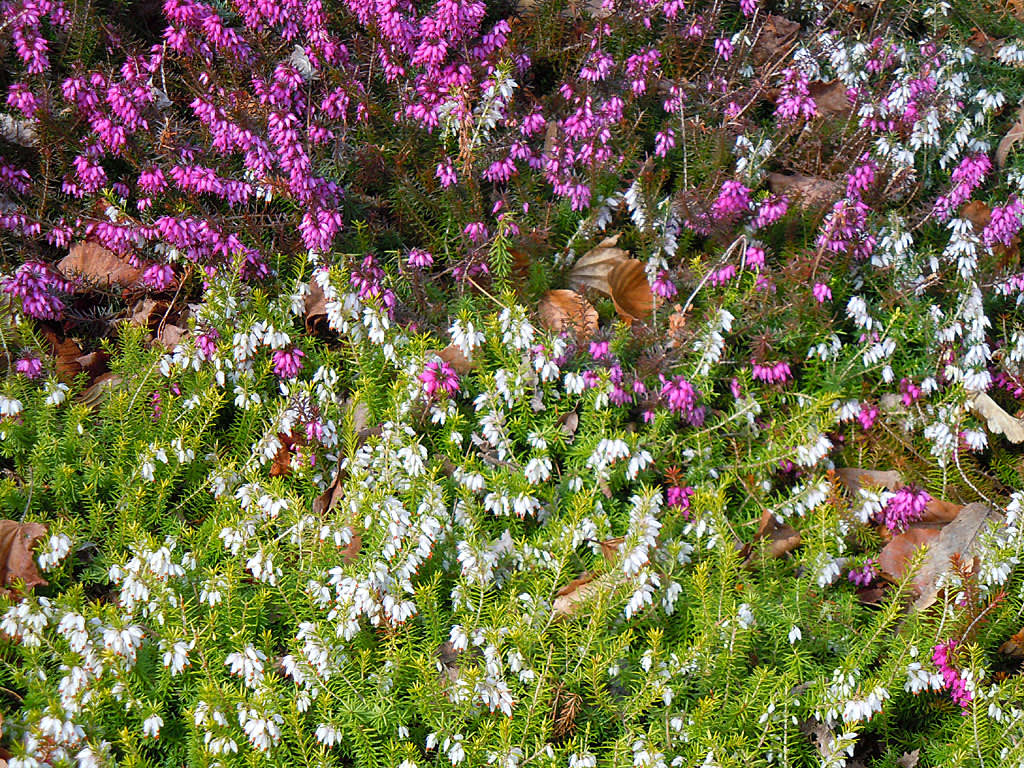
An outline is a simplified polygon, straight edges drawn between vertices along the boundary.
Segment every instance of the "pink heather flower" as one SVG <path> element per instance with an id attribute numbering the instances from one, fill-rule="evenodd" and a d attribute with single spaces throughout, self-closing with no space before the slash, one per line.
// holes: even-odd
<path id="1" fill-rule="evenodd" d="M 764 267 L 766 255 L 764 249 L 758 246 L 751 246 L 747 248 L 745 261 L 747 268 L 757 271 Z"/>
<path id="2" fill-rule="evenodd" d="M 813 294 L 816 300 L 820 303 L 824 303 L 824 302 L 832 299 L 832 294 L 828 285 L 823 283 L 816 283 L 813 288 Z"/>
<path id="3" fill-rule="evenodd" d="M 752 360 L 752 377 L 767 383 L 783 382 L 793 377 L 788 363 L 781 361 L 770 364 L 760 364 Z"/>
<path id="4" fill-rule="evenodd" d="M 654 153 L 656 157 L 665 157 L 669 151 L 675 147 L 676 143 L 676 136 L 674 131 L 670 126 L 663 131 L 657 132 L 655 136 L 655 144 Z"/>
<path id="5" fill-rule="evenodd" d="M 722 267 L 712 272 L 709 277 L 709 282 L 715 286 L 721 286 L 728 282 L 736 276 L 737 270 L 735 264 L 727 264 Z"/>
<path id="6" fill-rule="evenodd" d="M 852 197 L 857 197 L 866 190 L 874 183 L 875 177 L 875 167 L 873 163 L 869 161 L 853 169 L 855 170 L 847 176 L 847 196 Z"/>
<path id="7" fill-rule="evenodd" d="M 457 183 L 457 175 L 454 167 L 450 160 L 438 164 L 436 169 L 435 176 L 439 179 L 441 186 L 447 188 Z"/>
<path id="8" fill-rule="evenodd" d="M 784 82 L 776 102 L 775 114 L 780 121 L 787 122 L 803 119 L 811 119 L 817 115 L 816 105 L 809 92 L 807 75 L 793 67 L 783 70 Z"/>
<path id="9" fill-rule="evenodd" d="M 666 490 L 667 505 L 670 507 L 679 507 L 683 512 L 684 518 L 689 519 L 690 498 L 695 492 L 695 488 L 688 486 L 669 486 Z"/>
<path id="10" fill-rule="evenodd" d="M 925 512 L 926 506 L 932 497 L 923 488 L 909 485 L 901 488 L 894 493 L 884 508 L 875 515 L 875 521 L 883 525 L 891 532 L 895 534 L 902 533 L 913 523 L 921 519 Z"/>
<path id="11" fill-rule="evenodd" d="M 991 162 L 986 153 L 979 152 L 965 157 L 951 175 L 951 182 L 952 188 L 948 194 L 937 198 L 932 212 L 942 220 L 948 219 L 954 210 L 958 208 L 969 199 L 974 190 L 978 187 L 992 167 Z"/>
<path id="12" fill-rule="evenodd" d="M 728 61 L 734 51 L 734 44 L 728 38 L 717 38 L 714 43 L 714 49 L 723 60 Z"/>
<path id="13" fill-rule="evenodd" d="M 759 229 L 764 226 L 774 223 L 784 216 L 786 211 L 790 208 L 790 199 L 783 196 L 777 196 L 773 195 L 765 200 L 758 208 L 758 212 L 754 216 L 754 220 L 750 223 L 755 229 Z"/>
<path id="14" fill-rule="evenodd" d="M 42 371 L 42 365 L 41 360 L 37 357 L 23 357 L 16 362 L 16 371 L 30 379 L 34 379 L 40 376 Z"/>
<path id="15" fill-rule="evenodd" d="M 957 646 L 957 641 L 950 639 L 944 643 L 934 646 L 932 660 L 943 677 L 944 687 L 948 690 L 953 701 L 966 711 L 973 695 L 967 688 L 966 679 L 962 672 L 951 664 L 951 657 Z"/>
<path id="16" fill-rule="evenodd" d="M 205 359 L 212 359 L 216 352 L 217 345 L 216 343 L 219 338 L 219 332 L 215 329 L 211 329 L 196 336 L 196 348 Z"/>
<path id="17" fill-rule="evenodd" d="M 1007 246 L 1011 244 L 1012 240 L 1021 230 L 1022 225 L 1021 216 L 1024 211 L 1024 203 L 1014 195 L 1005 206 L 997 206 L 992 208 L 990 222 L 984 229 L 982 233 L 982 242 L 990 248 L 998 243 Z"/>
<path id="18" fill-rule="evenodd" d="M 305 428 L 306 438 L 309 442 L 322 440 L 323 435 L 323 426 L 321 422 L 317 420 L 312 420 L 307 423 Z"/>
<path id="19" fill-rule="evenodd" d="M 471 222 L 465 226 L 463 232 L 472 242 L 477 243 L 483 242 L 488 237 L 488 230 L 486 226 L 483 222 Z"/>
<path id="20" fill-rule="evenodd" d="M 863 404 L 857 417 L 860 422 L 863 429 L 868 430 L 872 427 L 880 413 L 878 408 L 871 404 Z"/>
<path id="21" fill-rule="evenodd" d="M 592 359 L 598 361 L 607 356 L 609 352 L 609 342 L 605 341 L 598 342 L 591 342 L 589 345 L 589 353 Z"/>
<path id="22" fill-rule="evenodd" d="M 415 268 L 426 268 L 431 266 L 434 260 L 432 254 L 425 250 L 413 248 L 409 250 L 408 259 L 408 266 Z"/>
<path id="23" fill-rule="evenodd" d="M 664 299 L 669 299 L 675 296 L 677 292 L 675 284 L 671 281 L 667 272 L 663 270 L 659 272 L 651 286 L 652 293 Z"/>
<path id="24" fill-rule="evenodd" d="M 742 395 L 742 388 L 738 378 L 733 377 L 730 382 L 730 391 L 735 399 L 739 399 Z"/>
<path id="25" fill-rule="evenodd" d="M 459 379 L 454 369 L 448 362 L 435 360 L 428 363 L 418 377 L 423 386 L 426 396 L 433 397 L 437 394 L 442 393 L 447 396 L 453 395 L 459 389 Z"/>
<path id="26" fill-rule="evenodd" d="M 173 284 L 174 278 L 174 272 L 172 266 L 165 264 L 152 264 L 143 271 L 142 281 L 149 287 L 157 291 L 163 291 L 169 288 Z"/>
<path id="27" fill-rule="evenodd" d="M 752 16 L 756 12 L 758 4 L 758 0 L 740 0 L 740 8 L 744 16 L 748 17 Z"/>
<path id="28" fill-rule="evenodd" d="M 668 381 L 663 375 L 658 375 L 662 385 L 659 396 L 665 401 L 670 412 L 682 416 L 696 426 L 703 422 L 703 408 L 696 407 L 697 393 L 689 382 L 680 376 Z"/>
<path id="29" fill-rule="evenodd" d="M 848 573 L 848 580 L 854 584 L 861 587 L 868 587 L 878 574 L 877 561 L 872 558 L 868 558 L 860 568 L 851 568 Z"/>
<path id="30" fill-rule="evenodd" d="M 279 350 L 273 353 L 273 364 L 274 372 L 279 378 L 287 380 L 296 377 L 303 366 L 302 361 L 304 354 L 298 347 L 288 350 Z"/>
<path id="31" fill-rule="evenodd" d="M 922 395 L 922 390 L 907 378 L 902 378 L 900 382 L 899 387 L 901 394 L 901 399 L 905 408 L 911 405 Z"/>
<path id="32" fill-rule="evenodd" d="M 741 214 L 746 212 L 750 205 L 750 190 L 741 183 L 734 180 L 727 180 L 723 184 L 716 201 L 712 204 L 711 213 L 713 218 L 733 221 Z"/>
<path id="33" fill-rule="evenodd" d="M 157 421 L 162 413 L 161 404 L 161 400 L 162 398 L 159 392 L 154 391 L 151 395 L 152 417 L 152 421 Z"/>
<path id="34" fill-rule="evenodd" d="M 54 293 L 59 292 L 69 292 L 71 285 L 48 266 L 40 262 L 28 261 L 18 267 L 13 276 L 2 279 L 2 292 L 20 297 L 22 301 L 22 309 L 27 315 L 39 319 L 60 319 L 65 305 Z"/>

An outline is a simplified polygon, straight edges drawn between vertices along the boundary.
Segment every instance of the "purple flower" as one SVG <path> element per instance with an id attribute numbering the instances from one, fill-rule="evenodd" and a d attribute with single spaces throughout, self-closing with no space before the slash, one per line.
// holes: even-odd
<path id="1" fill-rule="evenodd" d="M 717 38 L 714 43 L 714 49 L 723 60 L 728 61 L 732 55 L 735 47 L 731 40 L 724 38 Z"/>
<path id="2" fill-rule="evenodd" d="M 677 288 L 665 270 L 660 270 L 651 286 L 652 293 L 664 299 L 669 299 L 673 297 L 677 294 Z"/>
<path id="3" fill-rule="evenodd" d="M 16 371 L 30 379 L 38 378 L 41 374 L 42 370 L 42 365 L 41 360 L 37 357 L 29 357 L 27 356 L 20 359 L 16 362 Z"/>
<path id="4" fill-rule="evenodd" d="M 733 221 L 740 215 L 748 210 L 750 205 L 750 190 L 741 183 L 734 180 L 727 180 L 723 184 L 717 198 L 711 207 L 712 218 Z"/>
<path id="5" fill-rule="evenodd" d="M 450 160 L 437 165 L 435 176 L 439 179 L 441 186 L 447 188 L 457 183 L 458 178 L 454 167 Z"/>
<path id="6" fill-rule="evenodd" d="M 169 288 L 174 282 L 174 270 L 170 265 L 164 264 L 152 264 L 143 271 L 142 281 L 149 287 L 157 291 L 163 291 Z"/>
<path id="7" fill-rule="evenodd" d="M 824 303 L 824 302 L 832 299 L 832 294 L 828 285 L 823 283 L 816 283 L 812 289 L 815 299 L 820 303 Z"/>
<path id="8" fill-rule="evenodd" d="M 692 487 L 688 486 L 669 486 L 666 491 L 667 505 L 671 507 L 679 507 L 683 512 L 685 518 L 689 518 L 690 499 L 696 490 Z"/>
<path id="9" fill-rule="evenodd" d="M 415 268 L 425 268 L 429 267 L 433 264 L 434 258 L 430 252 L 420 249 L 412 248 L 408 254 L 408 266 Z"/>
<path id="10" fill-rule="evenodd" d="M 681 376 L 668 380 L 662 375 L 658 375 L 661 383 L 660 397 L 664 400 L 670 412 L 685 417 L 691 424 L 696 426 L 703 422 L 704 409 L 696 405 L 698 394 L 691 384 Z"/>
<path id="11" fill-rule="evenodd" d="M 864 587 L 868 586 L 878 576 L 877 561 L 872 558 L 868 558 L 860 568 L 853 568 L 848 571 L 848 580 L 857 586 Z"/>
<path id="12" fill-rule="evenodd" d="M 875 515 L 875 520 L 886 527 L 891 533 L 898 534 L 906 530 L 910 525 L 923 517 L 928 503 L 932 498 L 924 489 L 912 485 L 908 485 L 901 488 L 894 493 L 884 508 Z"/>
<path id="13" fill-rule="evenodd" d="M 784 82 L 776 102 L 775 114 L 780 121 L 787 122 L 803 119 L 811 119 L 817 115 L 816 105 L 809 92 L 807 75 L 793 67 L 783 70 Z"/>
<path id="14" fill-rule="evenodd" d="M 783 382 L 793 377 L 788 363 L 781 361 L 770 364 L 762 364 L 752 361 L 752 377 L 767 383 Z"/>
<path id="15" fill-rule="evenodd" d="M 862 406 L 857 418 L 860 422 L 863 429 L 868 430 L 872 427 L 878 417 L 880 412 L 878 408 L 871 404 L 867 403 Z"/>
<path id="16" fill-rule="evenodd" d="M 901 399 L 904 406 L 908 407 L 914 403 L 922 394 L 922 390 L 906 377 L 900 380 L 899 388 L 901 393 Z"/>
<path id="17" fill-rule="evenodd" d="M 298 375 L 303 366 L 301 359 L 304 357 L 304 353 L 297 347 L 290 350 L 279 350 L 273 353 L 273 361 L 274 373 L 281 379 L 291 379 Z"/>
<path id="18" fill-rule="evenodd" d="M 3 279 L 2 290 L 7 294 L 22 297 L 22 310 L 30 316 L 39 319 L 59 319 L 64 309 L 64 303 L 53 293 L 58 292 L 68 292 L 70 287 L 66 280 L 60 277 L 48 266 L 40 262 L 28 261 L 21 265 L 12 277 Z"/>
<path id="19" fill-rule="evenodd" d="M 217 347 L 216 343 L 220 336 L 216 329 L 210 329 L 196 336 L 196 346 L 201 355 L 207 360 L 212 359 L 216 352 Z"/>
<path id="20" fill-rule="evenodd" d="M 934 647 L 932 659 L 943 678 L 944 688 L 948 690 L 953 701 L 966 711 L 973 697 L 971 692 L 967 688 L 966 679 L 962 672 L 951 664 L 951 657 L 957 646 L 957 642 L 951 639 Z"/>
<path id="21" fill-rule="evenodd" d="M 448 362 L 435 360 L 428 363 L 418 377 L 428 398 L 442 393 L 446 396 L 452 396 L 459 388 L 459 379 L 454 369 Z"/>
<path id="22" fill-rule="evenodd" d="M 609 352 L 609 342 L 605 341 L 598 342 L 591 342 L 589 345 L 589 353 L 592 359 L 598 361 L 607 356 Z"/>

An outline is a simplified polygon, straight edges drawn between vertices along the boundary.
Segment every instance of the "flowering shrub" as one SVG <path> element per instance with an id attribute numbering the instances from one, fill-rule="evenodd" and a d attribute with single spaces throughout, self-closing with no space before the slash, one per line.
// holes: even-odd
<path id="1" fill-rule="evenodd" d="M 1022 764 L 1024 721 L 1019 661 L 997 650 L 1021 625 L 1021 454 L 1012 439 L 1024 359 L 1019 253 L 1021 173 L 1005 144 L 993 154 L 1003 105 L 1021 97 L 1019 45 L 1005 36 L 990 57 L 973 53 L 948 3 L 851 4 L 607 0 L 603 4 L 439 2 L 165 2 L 156 9 L 109 14 L 52 0 L 3 0 L 0 48 L 7 70 L 0 120 L 0 236 L 4 245 L 0 329 L 7 375 L 0 391 L 0 499 L 5 517 L 49 524 L 34 560 L 49 583 L 2 597 L 4 740 L 11 766 L 140 764 L 569 765 L 893 765 L 918 749 L 921 765 Z M 881 546 L 921 522 L 933 497 L 989 503 L 1004 512 L 942 576 L 935 606 L 909 609 L 916 571 L 882 572 Z M 636 317 L 579 264 L 610 233 L 638 261 L 649 312 Z M 125 284 L 75 277 L 58 264 L 70 244 L 96 242 L 139 276 Z M 596 321 L 553 328 L 535 311 L 538 298 L 573 278 L 586 288 Z M 849 492 L 830 471 L 841 465 L 899 468 L 918 485 Z M 983 392 L 1008 422 L 976 407 Z M 158 323 L 134 301 L 161 306 Z M 164 334 L 173 312 L 180 337 Z"/>

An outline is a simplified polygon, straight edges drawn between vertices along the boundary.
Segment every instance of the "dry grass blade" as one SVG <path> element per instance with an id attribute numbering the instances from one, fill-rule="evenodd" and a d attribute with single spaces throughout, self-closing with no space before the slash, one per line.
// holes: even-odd
<path id="1" fill-rule="evenodd" d="M 564 289 L 548 291 L 541 299 L 537 308 L 543 326 L 555 333 L 571 330 L 575 332 L 578 341 L 583 341 L 593 336 L 598 331 L 598 314 L 592 305 L 576 291 Z"/>
<path id="2" fill-rule="evenodd" d="M 630 259 L 617 264 L 611 271 L 608 279 L 611 297 L 618 313 L 625 319 L 630 321 L 645 319 L 654 308 L 654 297 L 646 276 L 645 265 L 641 260 Z"/>
<path id="3" fill-rule="evenodd" d="M 568 275 L 569 285 L 577 289 L 591 288 L 607 295 L 611 295 L 611 290 L 609 284 L 609 276 L 614 267 L 629 258 L 629 253 L 616 245 L 621 235 L 617 234 L 604 240 L 577 260 Z"/>

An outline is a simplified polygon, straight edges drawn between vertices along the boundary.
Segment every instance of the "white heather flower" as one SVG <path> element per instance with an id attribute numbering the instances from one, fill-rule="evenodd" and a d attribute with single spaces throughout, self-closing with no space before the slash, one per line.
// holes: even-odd
<path id="1" fill-rule="evenodd" d="M 739 604 L 737 611 L 737 621 L 743 629 L 748 629 L 752 627 L 756 621 L 750 605 L 746 603 Z"/>
<path id="2" fill-rule="evenodd" d="M 70 551 L 72 543 L 71 538 L 64 533 L 58 533 L 50 536 L 48 540 L 46 549 L 37 556 L 37 561 L 41 570 L 48 571 L 57 566 L 67 555 Z"/>
<path id="3" fill-rule="evenodd" d="M 8 397 L 4 395 L 0 395 L 0 417 L 12 417 L 17 415 L 23 411 L 23 404 L 19 400 Z"/>
<path id="4" fill-rule="evenodd" d="M 820 553 L 818 559 L 815 571 L 816 579 L 820 589 L 830 585 L 836 581 L 840 574 L 841 569 L 837 560 L 826 553 Z"/>
<path id="5" fill-rule="evenodd" d="M 225 665 L 230 667 L 230 674 L 243 678 L 248 687 L 255 689 L 261 685 L 265 676 L 263 663 L 268 657 L 262 652 L 249 643 L 241 652 L 233 652 L 226 657 Z"/>
<path id="6" fill-rule="evenodd" d="M 164 723 L 163 719 L 159 715 L 154 713 L 149 716 L 143 723 L 143 731 L 144 735 L 155 739 L 159 737 L 160 731 Z"/>
<path id="7" fill-rule="evenodd" d="M 526 318 L 524 308 L 518 305 L 511 308 L 505 307 L 499 317 L 499 321 L 503 336 L 502 340 L 503 344 L 510 345 L 517 350 L 526 349 L 532 343 L 534 335 L 534 328 Z"/>
<path id="8" fill-rule="evenodd" d="M 228 590 L 228 585 L 226 580 L 223 576 L 219 575 L 205 581 L 201 589 L 200 596 L 200 602 L 208 604 L 211 608 L 222 602 L 223 598 L 223 593 Z"/>
<path id="9" fill-rule="evenodd" d="M 62 404 L 66 399 L 69 387 L 62 383 L 52 381 L 48 381 L 44 390 L 47 395 L 45 400 L 45 404 L 51 406 L 56 406 Z"/>
<path id="10" fill-rule="evenodd" d="M 188 655 L 189 650 L 194 647 L 195 641 L 187 643 L 182 640 L 176 642 L 164 651 L 162 658 L 164 666 L 170 668 L 172 676 L 178 675 L 187 667 L 191 664 Z M 162 640 L 160 646 L 165 647 Z"/>
<path id="11" fill-rule="evenodd" d="M 281 734 L 280 724 L 283 723 L 283 717 L 277 713 L 273 713 L 268 716 L 252 708 L 248 708 L 239 703 L 238 708 L 238 720 L 253 747 L 263 752 L 269 751 L 271 747 L 279 742 Z"/>
<path id="12" fill-rule="evenodd" d="M 545 482 L 550 478 L 552 470 L 552 462 L 548 456 L 533 457 L 527 464 L 524 470 L 524 474 L 528 482 L 532 485 L 537 485 Z"/>
<path id="13" fill-rule="evenodd" d="M 484 342 L 485 338 L 484 334 L 476 329 L 471 321 L 467 321 L 463 322 L 462 319 L 457 318 L 448 330 L 451 335 L 452 343 L 459 348 L 462 353 L 468 360 L 472 360 L 473 351 L 479 347 Z"/>
<path id="14" fill-rule="evenodd" d="M 322 723 L 317 728 L 315 732 L 315 736 L 320 743 L 328 747 L 332 747 L 342 742 L 342 732 L 340 728 L 330 724 Z"/>
<path id="15" fill-rule="evenodd" d="M 802 639 L 802 633 L 800 627 L 795 624 L 790 630 L 788 634 L 788 640 L 791 645 Z"/>

